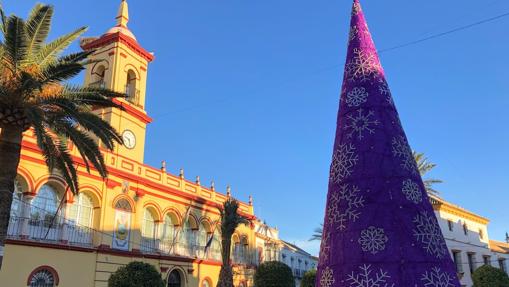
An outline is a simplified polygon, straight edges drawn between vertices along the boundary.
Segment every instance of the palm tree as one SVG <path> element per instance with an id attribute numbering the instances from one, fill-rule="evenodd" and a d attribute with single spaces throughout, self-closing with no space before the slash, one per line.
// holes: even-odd
<path id="1" fill-rule="evenodd" d="M 221 223 L 221 247 L 222 265 L 220 271 L 217 287 L 233 287 L 233 273 L 230 261 L 231 249 L 231 242 L 232 236 L 236 229 L 241 224 L 248 224 L 249 220 L 238 213 L 239 203 L 234 199 L 229 196 L 220 209 Z"/>
<path id="2" fill-rule="evenodd" d="M 419 153 L 415 151 L 412 151 L 412 154 L 417 164 L 418 168 L 420 174 L 423 179 L 423 182 L 426 190 L 428 194 L 437 195 L 439 194 L 439 191 L 435 190 L 433 187 L 434 184 L 440 183 L 444 182 L 442 180 L 430 178 L 424 178 L 424 176 L 434 168 L 437 166 L 433 163 L 429 161 L 428 160 L 424 153 Z"/>
<path id="3" fill-rule="evenodd" d="M 32 10 L 26 21 L 14 15 L 6 16 L 0 6 L 0 28 L 3 39 L 0 39 L 0 198 L 0 246 L 3 246 L 10 217 L 10 210 L 20 156 L 23 133 L 32 128 L 50 172 L 58 171 L 65 180 L 71 191 L 76 194 L 78 190 L 78 179 L 74 160 L 68 148 L 68 143 L 72 142 L 78 150 L 88 171 L 93 166 L 103 178 L 107 176 L 107 172 L 103 157 L 99 149 L 99 140 L 106 148 L 113 150 L 115 142 L 122 143 L 120 135 L 106 122 L 92 112 L 92 108 L 120 107 L 113 99 L 124 95 L 101 88 L 94 88 L 65 84 L 65 82 L 79 74 L 89 62 L 86 58 L 93 52 L 79 52 L 66 55 L 60 54 L 87 29 L 83 27 L 50 42 L 46 42 L 49 33 L 54 10 L 52 6 L 37 4 Z"/>
<path id="4" fill-rule="evenodd" d="M 439 191 L 435 190 L 433 187 L 434 184 L 444 182 L 441 180 L 430 178 L 424 178 L 424 175 L 436 167 L 436 164 L 429 162 L 427 157 L 423 153 L 419 153 L 415 151 L 412 151 L 412 154 L 417 164 L 418 169 L 420 174 L 423 178 L 423 182 L 427 193 L 433 195 L 438 195 Z M 323 224 L 320 224 L 320 227 L 314 229 L 314 232 L 309 240 L 310 241 L 321 241 L 323 232 Z"/>
<path id="5" fill-rule="evenodd" d="M 322 223 L 319 225 L 321 226 L 314 229 L 314 232 L 309 240 L 310 241 L 321 241 L 323 232 L 323 223 Z"/>

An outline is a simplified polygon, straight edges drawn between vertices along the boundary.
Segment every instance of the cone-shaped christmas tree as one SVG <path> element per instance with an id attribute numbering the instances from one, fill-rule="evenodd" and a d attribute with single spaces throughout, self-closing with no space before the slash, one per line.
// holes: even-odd
<path id="1" fill-rule="evenodd" d="M 459 287 L 456 271 L 425 189 L 400 121 L 359 2 L 354 0 L 348 49 L 331 167 L 324 225 L 317 277 L 317 287 Z"/>

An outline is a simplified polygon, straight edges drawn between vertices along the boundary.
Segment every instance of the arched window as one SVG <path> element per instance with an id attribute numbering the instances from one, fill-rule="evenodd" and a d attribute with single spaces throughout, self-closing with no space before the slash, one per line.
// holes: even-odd
<path id="1" fill-rule="evenodd" d="M 137 79 L 136 74 L 134 71 L 130 69 L 127 73 L 126 84 L 126 88 L 127 100 L 135 104 L 138 104 L 138 97 L 139 93 L 137 89 L 136 83 Z"/>
<path id="2" fill-rule="evenodd" d="M 16 179 L 14 183 L 14 190 L 13 199 L 11 205 L 11 209 L 10 216 L 13 217 L 17 217 L 21 216 L 22 201 L 23 193 L 24 192 L 21 183 Z"/>
<path id="3" fill-rule="evenodd" d="M 144 213 L 142 225 L 142 235 L 145 239 L 146 238 L 154 239 L 156 235 L 156 219 L 152 212 L 148 209 L 144 209 Z"/>
<path id="4" fill-rule="evenodd" d="M 104 65 L 100 65 L 93 71 L 92 72 L 92 77 L 90 85 L 90 87 L 100 88 L 104 88 L 105 86 L 105 71 L 106 69 Z"/>
<path id="5" fill-rule="evenodd" d="M 184 224 L 183 228 L 184 232 L 182 234 L 183 238 L 182 239 L 188 247 L 194 248 L 196 244 L 197 229 L 197 225 L 196 220 L 192 217 L 190 216 L 186 222 Z"/>
<path id="6" fill-rule="evenodd" d="M 171 271 L 168 277 L 168 287 L 181 287 L 182 285 L 182 279 L 179 271 L 178 270 L 174 270 L 172 271 Z"/>
<path id="7" fill-rule="evenodd" d="M 219 227 L 216 227 L 216 230 L 214 231 L 213 240 L 211 246 L 212 258 L 215 260 L 221 260 L 221 236 L 219 231 Z"/>
<path id="8" fill-rule="evenodd" d="M 53 187 L 48 184 L 44 184 L 40 189 L 36 196 L 32 201 L 31 214 L 31 219 L 36 221 L 41 220 L 47 221 L 47 223 L 51 222 L 56 213 L 58 207 L 59 199 L 57 191 Z"/>
<path id="9" fill-rule="evenodd" d="M 30 287 L 53 287 L 58 285 L 59 281 L 58 276 L 54 270 L 50 267 L 46 266 L 42 266 L 34 270 L 30 275 L 28 279 L 27 285 Z"/>
<path id="10" fill-rule="evenodd" d="M 132 208 L 128 200 L 124 198 L 120 198 L 116 203 L 114 208 L 118 210 L 120 210 L 128 212 L 132 212 Z"/>
<path id="11" fill-rule="evenodd" d="M 76 223 L 79 226 L 90 227 L 92 226 L 93 208 L 93 204 L 92 200 L 90 196 L 84 193 L 80 193 L 75 200 L 75 201 L 71 206 L 69 213 L 69 219 Z"/>
<path id="12" fill-rule="evenodd" d="M 207 242 L 209 237 L 209 232 L 208 234 L 209 229 L 204 223 L 203 221 L 200 225 L 198 232 L 198 245 L 202 247 L 204 247 L 205 246 Z"/>
<path id="13" fill-rule="evenodd" d="M 164 220 L 161 233 L 161 239 L 165 242 L 172 242 L 174 238 L 175 234 L 176 226 L 178 224 L 170 214 L 167 214 L 164 219 Z"/>
<path id="14" fill-rule="evenodd" d="M 202 282 L 202 283 L 201 287 L 212 287 L 212 284 L 209 279 L 204 279 Z"/>

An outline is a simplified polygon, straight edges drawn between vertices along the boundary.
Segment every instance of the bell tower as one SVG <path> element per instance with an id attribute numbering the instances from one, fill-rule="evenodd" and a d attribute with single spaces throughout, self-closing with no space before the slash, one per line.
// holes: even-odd
<path id="1" fill-rule="evenodd" d="M 97 111 L 105 121 L 109 122 L 122 136 L 124 140 L 124 145 L 117 145 L 114 152 L 142 163 L 144 158 L 144 152 L 146 125 L 152 121 L 145 111 L 146 88 L 148 64 L 154 59 L 153 54 L 148 52 L 138 43 L 136 38 L 127 26 L 129 20 L 128 5 L 126 0 L 122 0 L 116 18 L 116 25 L 100 37 L 84 38 L 80 41 L 81 49 L 94 52 L 89 58 L 93 62 L 87 66 L 84 85 L 91 87 L 102 87 L 126 94 L 126 98 L 115 100 L 123 106 L 124 110 L 113 108 L 102 109 Z"/>

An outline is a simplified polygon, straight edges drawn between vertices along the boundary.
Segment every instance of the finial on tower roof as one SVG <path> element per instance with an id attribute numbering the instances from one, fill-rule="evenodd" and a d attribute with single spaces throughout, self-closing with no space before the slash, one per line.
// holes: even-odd
<path id="1" fill-rule="evenodd" d="M 126 0 L 122 0 L 119 8 L 118 13 L 116 17 L 117 22 L 117 26 L 126 27 L 129 20 L 129 18 L 128 5 Z"/>

